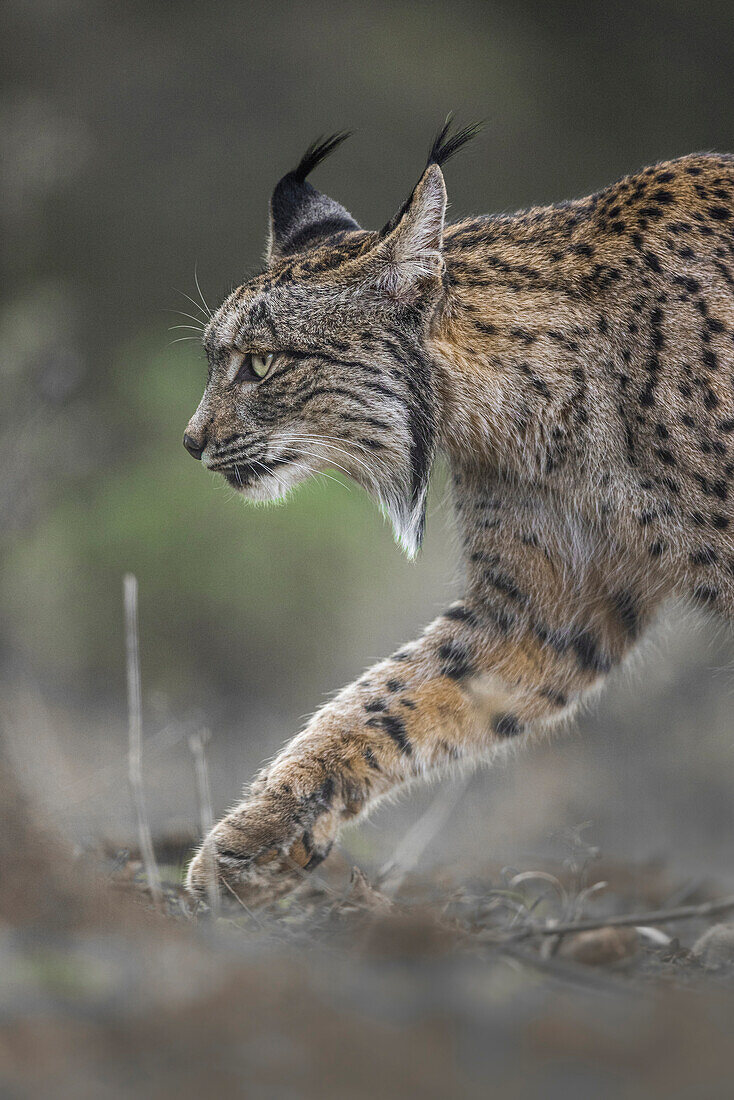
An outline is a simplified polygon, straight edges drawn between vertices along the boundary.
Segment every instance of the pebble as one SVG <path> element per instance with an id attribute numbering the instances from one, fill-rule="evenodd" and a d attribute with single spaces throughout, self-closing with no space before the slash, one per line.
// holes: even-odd
<path id="1" fill-rule="evenodd" d="M 571 934 L 564 937 L 558 951 L 558 955 L 589 966 L 606 966 L 616 964 L 631 958 L 637 953 L 640 945 L 639 935 L 634 927 L 620 927 L 607 926 L 600 928 Z"/>
<path id="2" fill-rule="evenodd" d="M 692 954 L 705 969 L 716 970 L 734 965 L 734 923 L 720 923 L 715 925 L 702 934 L 692 947 Z"/>

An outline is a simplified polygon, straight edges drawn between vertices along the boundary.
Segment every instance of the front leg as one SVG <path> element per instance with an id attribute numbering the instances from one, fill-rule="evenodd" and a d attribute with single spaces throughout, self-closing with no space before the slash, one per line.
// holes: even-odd
<path id="1" fill-rule="evenodd" d="M 596 536 L 588 539 L 595 552 L 581 555 L 581 536 L 553 540 L 551 524 L 539 524 L 537 506 L 525 509 L 484 493 L 461 510 L 472 515 L 467 525 L 468 597 L 434 622 L 420 639 L 376 666 L 319 711 L 308 725 L 256 779 L 245 799 L 214 828 L 189 868 L 188 888 L 203 896 L 214 869 L 221 884 L 248 904 L 269 901 L 289 891 L 326 857 L 341 827 L 408 779 L 431 774 L 455 761 L 487 759 L 498 746 L 561 722 L 633 646 L 653 612 L 657 595 L 636 585 L 633 564 L 622 570 L 616 550 L 606 560 Z"/>
<path id="2" fill-rule="evenodd" d="M 462 602 L 429 626 L 423 637 L 376 666 L 319 711 L 304 730 L 255 779 L 244 800 L 217 824 L 188 868 L 188 889 L 204 898 L 215 868 L 220 885 L 249 905 L 271 901 L 294 889 L 328 854 L 340 828 L 408 779 L 426 777 L 460 759 L 469 762 L 487 758 L 496 746 L 564 715 L 573 704 L 573 686 L 586 687 L 597 674 L 579 671 L 578 662 L 552 648 L 537 655 L 538 641 L 525 630 L 511 637 L 499 611 L 483 602 L 474 610 Z M 548 680 L 548 663 L 556 665 L 553 691 Z"/>
<path id="3" fill-rule="evenodd" d="M 498 680 L 467 690 L 468 681 L 477 674 L 466 641 L 461 639 L 463 623 L 449 615 L 431 626 L 422 639 L 376 666 L 319 711 L 304 730 L 255 779 L 244 800 L 214 827 L 188 869 L 188 888 L 204 898 L 215 867 L 223 888 L 248 904 L 268 902 L 290 891 L 327 856 L 340 828 L 407 779 L 426 775 L 456 759 L 485 755 L 493 737 L 515 733 L 511 694 Z"/>

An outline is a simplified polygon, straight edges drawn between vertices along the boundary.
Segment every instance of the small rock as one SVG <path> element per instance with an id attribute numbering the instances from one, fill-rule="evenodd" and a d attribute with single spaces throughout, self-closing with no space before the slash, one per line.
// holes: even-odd
<path id="1" fill-rule="evenodd" d="M 705 969 L 716 970 L 734 965 L 734 923 L 719 923 L 707 930 L 694 944 L 692 948 L 692 954 Z"/>
<path id="2" fill-rule="evenodd" d="M 619 927 L 608 926 L 571 934 L 564 937 L 557 954 L 585 965 L 596 966 L 604 966 L 616 964 L 631 958 L 636 954 L 639 948 L 639 937 L 635 927 Z"/>

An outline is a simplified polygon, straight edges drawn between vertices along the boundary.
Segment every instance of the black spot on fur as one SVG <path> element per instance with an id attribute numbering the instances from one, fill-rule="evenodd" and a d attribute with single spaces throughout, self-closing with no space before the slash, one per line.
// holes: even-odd
<path id="1" fill-rule="evenodd" d="M 388 714 L 386 714 L 369 719 L 366 724 L 371 727 L 383 729 L 397 746 L 400 752 L 406 755 L 412 755 L 412 747 L 407 734 L 404 721 L 399 717 Z"/>
<path id="2" fill-rule="evenodd" d="M 219 857 L 239 862 L 244 865 L 250 862 L 252 857 L 228 848 L 222 848 L 217 846 L 216 850 Z"/>
<path id="3" fill-rule="evenodd" d="M 571 643 L 581 669 L 597 672 L 608 672 L 611 666 L 611 662 L 607 655 L 602 652 L 598 642 L 589 631 L 580 631 L 573 638 Z"/>
<path id="4" fill-rule="evenodd" d="M 364 747 L 362 754 L 365 761 L 370 768 L 376 771 L 380 771 L 382 770 L 373 751 L 368 747 Z"/>
<path id="5" fill-rule="evenodd" d="M 455 680 L 461 680 L 472 674 L 474 670 L 470 654 L 465 647 L 453 641 L 442 644 L 438 650 L 441 674 Z"/>
<path id="6" fill-rule="evenodd" d="M 523 730 L 523 726 L 517 717 L 509 712 L 498 716 L 493 719 L 492 724 L 493 731 L 500 737 L 511 737 L 519 735 Z"/>
<path id="7" fill-rule="evenodd" d="M 566 694 L 555 689 L 546 687 L 539 690 L 539 694 L 545 698 L 555 706 L 559 708 L 565 707 L 567 705 L 568 701 Z"/>
<path id="8" fill-rule="evenodd" d="M 632 638 L 636 637 L 640 629 L 640 618 L 638 605 L 634 596 L 629 591 L 621 591 L 614 598 L 614 602 L 625 632 Z"/>
<path id="9" fill-rule="evenodd" d="M 463 622 L 473 626 L 477 624 L 477 618 L 474 612 L 464 605 L 460 605 L 449 609 L 444 613 L 444 618 L 454 621 Z"/>
<path id="10" fill-rule="evenodd" d="M 321 864 L 328 856 L 331 850 L 332 845 L 330 842 L 326 847 L 326 848 L 318 850 L 314 848 L 312 849 L 312 853 L 308 861 L 304 866 L 304 871 L 311 871 Z"/>
<path id="11" fill-rule="evenodd" d="M 718 561 L 718 555 L 712 547 L 705 547 L 695 552 L 691 553 L 690 558 L 691 564 L 698 566 L 715 565 Z"/>

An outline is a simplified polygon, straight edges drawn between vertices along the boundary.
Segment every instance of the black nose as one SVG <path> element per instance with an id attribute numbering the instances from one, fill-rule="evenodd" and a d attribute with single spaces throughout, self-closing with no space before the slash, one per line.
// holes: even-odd
<path id="1" fill-rule="evenodd" d="M 186 433 L 183 438 L 183 444 L 186 449 L 195 459 L 200 460 L 204 449 L 205 444 L 200 445 L 193 437 Z"/>

